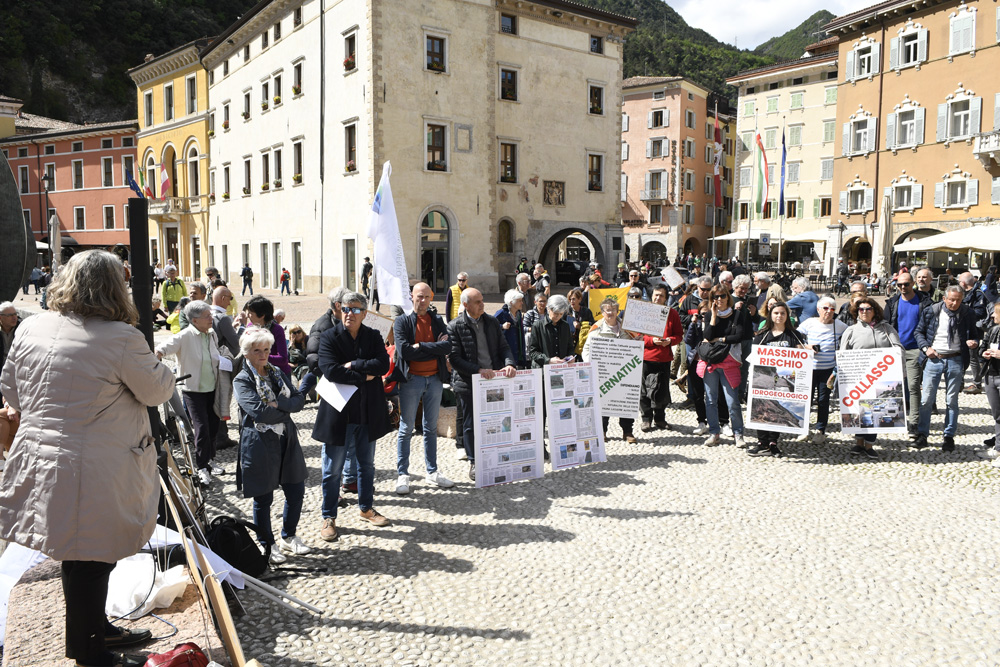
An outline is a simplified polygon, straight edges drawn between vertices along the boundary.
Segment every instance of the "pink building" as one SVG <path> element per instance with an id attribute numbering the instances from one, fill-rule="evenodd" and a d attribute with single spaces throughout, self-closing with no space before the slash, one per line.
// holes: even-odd
<path id="1" fill-rule="evenodd" d="M 17 112 L 15 120 L 16 134 L 0 139 L 0 147 L 10 164 L 20 193 L 23 211 L 37 241 L 48 242 L 48 220 L 55 212 L 60 222 L 64 254 L 83 249 L 102 248 L 113 250 L 125 259 L 129 257 L 129 226 L 127 200 L 134 195 L 128 187 L 125 175 L 126 169 L 135 176 L 135 136 L 138 129 L 137 121 L 77 125 Z M 49 177 L 47 194 L 44 176 Z"/>

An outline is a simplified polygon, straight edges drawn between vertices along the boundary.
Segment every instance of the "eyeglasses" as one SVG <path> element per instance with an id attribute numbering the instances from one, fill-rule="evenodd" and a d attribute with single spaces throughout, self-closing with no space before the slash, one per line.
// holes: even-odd
<path id="1" fill-rule="evenodd" d="M 17 313 L 16 312 L 14 313 L 0 313 L 0 317 L 17 317 Z"/>
<path id="2" fill-rule="evenodd" d="M 728 295 L 715 295 L 714 294 L 713 299 L 727 299 L 728 297 Z"/>
<path id="3" fill-rule="evenodd" d="M 820 310 L 827 311 L 832 311 L 836 308 L 829 306 L 823 306 L 825 307 L 820 307 Z"/>
<path id="4" fill-rule="evenodd" d="M 359 315 L 365 312 L 366 310 L 365 308 L 357 307 L 342 307 L 342 311 L 345 315 L 350 314 Z"/>
<path id="5" fill-rule="evenodd" d="M 859 313 L 862 312 L 866 312 L 873 311 L 873 308 L 869 306 L 864 306 L 862 307 L 858 307 L 857 310 Z"/>
<path id="6" fill-rule="evenodd" d="M 912 285 L 914 284 L 911 282 L 899 282 L 897 283 L 900 288 L 913 286 Z"/>
<path id="7" fill-rule="evenodd" d="M 458 279 L 459 284 L 460 283 L 464 283 L 467 282 L 467 279 Z"/>

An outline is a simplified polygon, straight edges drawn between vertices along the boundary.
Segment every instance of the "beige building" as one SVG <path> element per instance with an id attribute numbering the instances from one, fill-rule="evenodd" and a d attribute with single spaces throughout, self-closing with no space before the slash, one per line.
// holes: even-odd
<path id="1" fill-rule="evenodd" d="M 724 192 L 723 207 L 714 206 L 714 101 L 708 90 L 682 77 L 633 77 L 623 82 L 622 135 L 622 218 L 630 260 L 672 259 L 679 253 L 710 254 L 713 235 L 725 233 L 731 206 L 730 191 Z M 723 146 L 733 147 L 728 120 L 720 115 L 720 128 L 723 133 Z M 723 188 L 731 185 L 731 168 L 724 159 Z"/>
<path id="2" fill-rule="evenodd" d="M 385 161 L 392 164 L 391 184 L 410 278 L 427 280 L 440 295 L 462 269 L 470 274 L 470 284 L 492 292 L 510 285 L 520 256 L 535 257 L 552 268 L 566 251 L 568 237 L 578 238 L 597 260 L 610 265 L 624 256 L 619 197 L 622 42 L 636 21 L 564 0 L 438 0 L 417 3 L 406 0 L 307 1 L 259 3 L 201 53 L 209 78 L 213 183 L 227 195 L 211 210 L 218 264 L 234 268 L 247 263 L 270 285 L 283 265 L 291 270 L 294 283 L 309 291 L 358 285 L 363 257 L 372 253 L 367 233 L 370 208 Z"/>
<path id="3" fill-rule="evenodd" d="M 730 235 L 730 255 L 746 256 L 748 238 L 750 260 L 777 261 L 779 240 L 784 249 L 781 262 L 823 260 L 829 245 L 833 190 L 835 143 L 837 135 L 837 63 L 836 40 L 826 40 L 810 46 L 802 58 L 740 73 L 726 81 L 740 90 L 737 109 L 736 200 L 733 231 Z M 760 216 L 754 210 L 754 138 L 759 131 L 768 165 L 768 196 Z M 780 216 L 779 195 L 781 186 L 782 136 L 786 151 L 784 216 Z M 770 237 L 770 246 L 759 244 L 762 235 Z M 828 274 L 833 267 L 823 265 Z"/>
<path id="4" fill-rule="evenodd" d="M 886 2 L 833 20 L 825 28 L 839 39 L 838 113 L 834 175 L 835 216 L 841 255 L 852 260 L 872 260 L 880 274 L 889 261 L 884 246 L 875 240 L 887 237 L 890 245 L 995 219 L 1000 198 L 1000 82 L 996 73 L 1000 63 L 1000 11 L 995 3 L 972 0 L 965 2 Z M 966 254 L 928 253 L 908 258 L 912 261 L 927 261 L 938 271 L 950 266 L 962 269 L 971 264 Z M 973 253 L 971 268 L 979 270 L 979 254 Z"/>

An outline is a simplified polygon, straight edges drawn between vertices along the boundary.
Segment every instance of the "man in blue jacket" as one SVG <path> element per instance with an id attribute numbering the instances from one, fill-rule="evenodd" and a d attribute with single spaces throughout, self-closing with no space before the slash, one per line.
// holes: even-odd
<path id="1" fill-rule="evenodd" d="M 945 377 L 947 410 L 945 421 L 942 451 L 949 452 L 954 451 L 954 435 L 957 429 L 958 415 L 958 395 L 961 390 L 964 373 L 970 362 L 970 350 L 978 348 L 979 333 L 973 311 L 961 302 L 965 293 L 960 286 L 954 285 L 947 288 L 943 301 L 925 309 L 921 314 L 915 335 L 921 354 L 921 361 L 926 360 L 922 380 L 921 403 L 918 433 L 913 445 L 919 448 L 927 445 L 932 407 L 941 379 Z"/>
<path id="2" fill-rule="evenodd" d="M 920 407 L 921 368 L 920 361 L 921 354 L 915 335 L 923 312 L 934 304 L 929 294 L 915 289 L 915 279 L 909 272 L 901 272 L 897 280 L 899 291 L 886 302 L 885 311 L 885 320 L 897 331 L 904 350 L 904 361 L 905 369 L 904 382 L 909 400 L 909 409 L 907 417 L 907 425 L 912 441 L 917 438 Z"/>
<path id="3" fill-rule="evenodd" d="M 423 443 L 428 481 L 442 488 L 450 488 L 455 484 L 437 470 L 437 423 L 444 383 L 448 381 L 447 356 L 452 348 L 443 318 L 427 311 L 435 296 L 427 283 L 417 283 L 412 289 L 413 312 L 397 317 L 393 326 L 396 350 L 396 363 L 400 409 L 400 421 L 397 439 L 397 478 L 396 493 L 402 495 L 409 493 L 410 480 L 408 472 L 411 441 L 418 407 L 423 400 Z"/>

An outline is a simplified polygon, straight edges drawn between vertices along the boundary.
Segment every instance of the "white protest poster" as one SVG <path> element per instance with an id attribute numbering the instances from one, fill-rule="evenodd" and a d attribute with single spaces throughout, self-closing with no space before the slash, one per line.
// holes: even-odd
<path id="1" fill-rule="evenodd" d="M 672 266 L 662 269 L 661 274 L 668 284 L 671 289 L 676 289 L 680 286 L 685 284 L 686 282 L 683 276 Z"/>
<path id="2" fill-rule="evenodd" d="M 475 441 L 476 481 L 477 488 L 542 477 L 544 473 L 543 449 L 544 431 L 542 412 L 542 369 L 521 370 L 511 379 L 498 374 L 488 381 L 478 374 L 473 376 L 473 394 Z"/>
<path id="3" fill-rule="evenodd" d="M 906 409 L 904 387 L 904 366 L 901 351 L 895 347 L 837 351 L 837 376 L 841 399 L 840 404 L 842 432 L 850 434 L 906 433 Z"/>
<path id="4" fill-rule="evenodd" d="M 670 308 L 666 305 L 632 299 L 628 301 L 625 311 L 622 328 L 629 331 L 657 337 L 662 337 L 667 326 Z"/>
<path id="5" fill-rule="evenodd" d="M 642 381 L 642 365 L 644 346 L 643 340 L 628 340 L 594 336 L 589 340 L 591 360 L 595 367 L 597 375 L 597 383 L 602 416 L 634 418 L 639 404 Z"/>
<path id="6" fill-rule="evenodd" d="M 746 408 L 745 427 L 775 432 L 805 435 L 809 430 L 809 416 L 814 359 L 812 350 L 789 347 L 753 345 L 748 360 L 749 364 L 748 381 L 748 403 Z"/>
<path id="7" fill-rule="evenodd" d="M 544 366 L 548 430 L 552 470 L 560 470 L 585 464 L 606 461 L 601 422 L 600 399 L 596 391 L 596 373 L 592 362 L 548 365 Z"/>
<path id="8" fill-rule="evenodd" d="M 393 330 L 394 319 L 371 310 L 367 310 L 363 322 L 367 326 L 376 330 L 382 335 L 383 341 L 387 341 L 389 333 Z"/>

